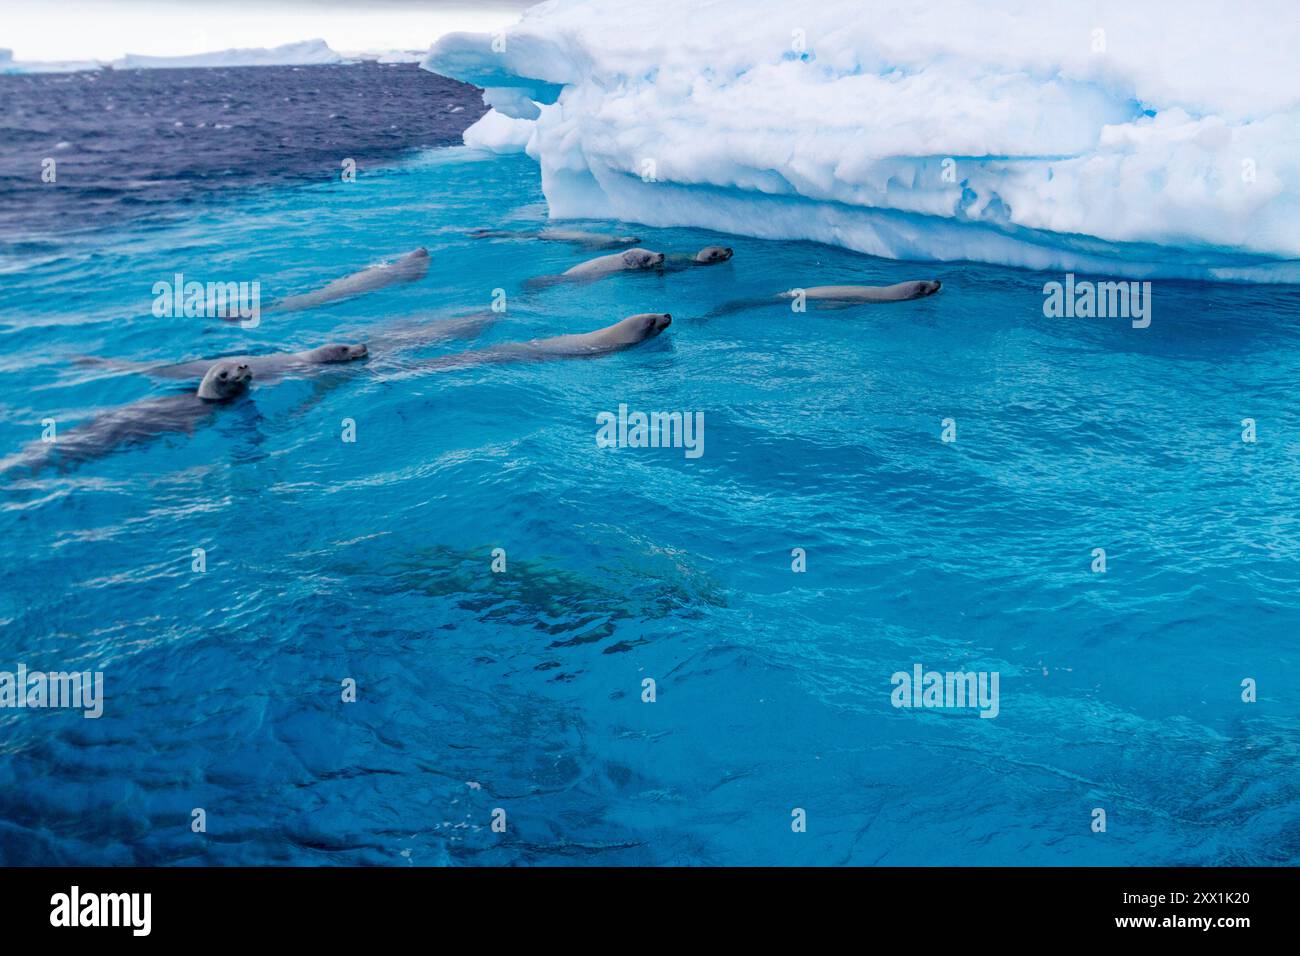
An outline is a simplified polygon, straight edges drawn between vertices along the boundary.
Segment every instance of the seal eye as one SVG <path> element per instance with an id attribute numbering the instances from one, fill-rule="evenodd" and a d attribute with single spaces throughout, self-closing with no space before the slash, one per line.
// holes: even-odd
<path id="1" fill-rule="evenodd" d="M 223 380 L 227 378 L 228 377 L 228 373 L 224 371 L 220 373 L 219 378 Z"/>

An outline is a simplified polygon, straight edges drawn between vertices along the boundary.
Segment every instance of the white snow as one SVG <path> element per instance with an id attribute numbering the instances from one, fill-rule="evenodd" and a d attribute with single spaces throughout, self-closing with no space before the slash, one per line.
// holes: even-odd
<path id="1" fill-rule="evenodd" d="M 483 149 L 502 154 L 517 153 L 524 149 L 533 132 L 535 124 L 527 120 L 510 117 L 493 109 L 482 117 L 464 133 L 464 141 L 467 146 Z"/>
<path id="2" fill-rule="evenodd" d="M 654 225 L 691 225 L 775 238 L 807 238 L 895 258 L 972 259 L 1040 268 L 1300 282 L 1300 21 L 1290 0 L 1256 0 L 1239 6 L 1210 0 L 1004 0 L 976 5 L 966 0 L 755 0 L 709 3 L 698 0 L 549 0 L 500 35 L 454 33 L 437 41 L 423 67 L 483 86 L 494 109 L 464 134 L 467 145 L 526 151 L 538 161 L 552 217 L 622 218 Z"/>
<path id="3" fill-rule="evenodd" d="M 152 56 L 129 54 L 112 63 L 113 68 L 124 69 L 260 66 L 294 66 L 344 63 L 346 58 L 333 50 L 320 38 L 269 48 L 253 48 L 235 49 L 184 56 Z"/>

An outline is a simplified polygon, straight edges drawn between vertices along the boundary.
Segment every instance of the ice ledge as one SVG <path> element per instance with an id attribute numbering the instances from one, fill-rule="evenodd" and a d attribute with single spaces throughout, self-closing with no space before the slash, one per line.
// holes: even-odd
<path id="1" fill-rule="evenodd" d="M 741 9 L 668 0 L 638 7 L 608 0 L 552 1 L 499 35 L 454 34 L 435 44 L 422 66 L 485 87 L 485 100 L 496 108 L 466 133 L 466 143 L 502 152 L 523 150 L 539 162 L 552 216 L 611 216 L 658 225 L 696 225 L 753 235 L 816 239 L 883 256 L 995 262 L 1039 268 L 1257 281 L 1295 281 L 1300 261 L 1300 79 L 1284 50 L 1300 45 L 1300 22 L 1269 0 L 1233 12 L 1210 3 L 1138 5 L 1102 0 L 1083 11 L 1071 3 L 1009 1 L 992 13 L 941 0 L 925 5 L 879 0 L 868 23 L 858 3 L 830 0 L 815 6 L 756 0 Z M 1257 43 L 1261 33 L 1288 38 L 1282 45 Z"/>

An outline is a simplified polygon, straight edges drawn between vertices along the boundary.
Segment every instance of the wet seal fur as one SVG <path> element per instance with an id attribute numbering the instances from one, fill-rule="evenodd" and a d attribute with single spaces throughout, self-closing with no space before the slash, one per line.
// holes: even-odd
<path id="1" fill-rule="evenodd" d="M 545 241 L 571 243 L 589 250 L 610 249 L 634 245 L 641 241 L 639 237 L 629 236 L 616 236 L 579 230 L 549 229 L 531 231 L 527 230 L 513 231 L 480 229 L 470 234 L 475 238 L 493 238 L 534 239 Z"/>
<path id="2" fill-rule="evenodd" d="M 35 442 L 18 454 L 0 463 L 0 473 L 24 468 L 33 474 L 48 466 L 55 465 L 64 468 L 106 456 L 121 447 L 143 443 L 170 432 L 192 433 L 196 426 L 221 406 L 246 393 L 253 373 L 247 364 L 231 360 L 221 360 L 212 364 L 194 393 L 148 399 L 101 413 L 82 425 L 73 428 L 52 442 Z"/>
<path id="3" fill-rule="evenodd" d="M 666 257 L 663 267 L 664 271 L 681 271 L 700 266 L 712 265 L 729 261 L 733 256 L 733 251 L 731 247 L 712 245 L 703 248 L 693 255 L 689 256 L 678 254 L 672 254 Z"/>
<path id="4" fill-rule="evenodd" d="M 834 286 L 821 286 L 790 290 L 778 294 L 779 299 L 794 299 L 801 291 L 806 301 L 841 303 L 878 303 L 911 300 L 935 294 L 940 291 L 942 284 L 939 280 L 912 280 L 887 286 L 840 285 Z"/>
<path id="5" fill-rule="evenodd" d="M 524 284 L 528 287 L 534 288 L 566 282 L 590 282 L 623 272 L 657 270 L 662 267 L 665 259 L 664 254 L 637 247 L 620 252 L 598 257 L 579 264 L 556 276 L 542 276 L 531 279 Z"/>
<path id="6" fill-rule="evenodd" d="M 860 305 L 904 301 L 927 297 L 938 293 L 943 286 L 940 280 L 910 280 L 888 286 L 842 285 L 790 289 L 775 295 L 732 301 L 711 310 L 703 318 L 712 318 L 750 309 L 758 309 L 795 301 L 802 292 L 803 301 L 829 309 L 839 309 Z"/>
<path id="7" fill-rule="evenodd" d="M 262 309 L 262 313 L 300 311 L 347 299 L 394 285 L 417 281 L 426 275 L 430 264 L 430 256 L 425 247 L 421 247 L 391 262 L 373 266 L 329 283 L 318 290 L 281 299 Z"/>
<path id="8" fill-rule="evenodd" d="M 483 349 L 446 356 L 418 364 L 417 370 L 454 368 L 472 365 L 543 361 L 558 359 L 597 357 L 630 348 L 659 335 L 671 324 L 672 316 L 668 313 L 644 313 L 631 316 L 609 326 L 588 333 L 559 336 L 519 343 L 508 343 Z"/>
<path id="9" fill-rule="evenodd" d="M 125 372 L 136 372 L 153 377 L 169 379 L 184 379 L 201 378 L 218 362 L 231 361 L 245 365 L 255 374 L 259 384 L 269 384 L 288 376 L 309 374 L 321 366 L 346 363 L 366 358 L 368 353 L 367 345 L 332 343 L 312 349 L 296 352 L 280 352 L 257 355 L 243 355 L 201 359 L 175 364 L 153 365 L 92 357 L 84 357 L 77 360 L 80 364 L 102 366 Z"/>

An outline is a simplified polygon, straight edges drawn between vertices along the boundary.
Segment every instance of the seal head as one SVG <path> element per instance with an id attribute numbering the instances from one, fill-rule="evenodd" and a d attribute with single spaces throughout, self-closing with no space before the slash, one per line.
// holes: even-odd
<path id="1" fill-rule="evenodd" d="M 603 331 L 607 334 L 607 344 L 616 346 L 636 344 L 659 335 L 671 324 L 672 316 L 668 313 L 644 313 L 630 316 Z"/>
<path id="2" fill-rule="evenodd" d="M 235 361 L 220 361 L 213 364 L 204 376 L 196 393 L 197 397 L 206 401 L 222 402 L 227 401 L 245 392 L 252 377 L 252 372 L 248 364 Z"/>
<path id="3" fill-rule="evenodd" d="M 302 353 L 302 357 L 308 362 L 314 364 L 329 364 L 349 362 L 365 358 L 368 354 L 368 348 L 363 344 L 347 344 L 331 343 Z"/>
<path id="4" fill-rule="evenodd" d="M 695 262 L 701 264 L 709 264 L 728 261 L 732 258 L 733 254 L 732 248 L 728 247 L 715 246 L 706 246 L 698 252 L 694 258 Z"/>
<path id="5" fill-rule="evenodd" d="M 911 283 L 913 287 L 913 293 L 909 298 L 920 298 L 929 296 L 935 294 L 940 291 L 942 284 L 940 280 L 918 280 Z"/>

